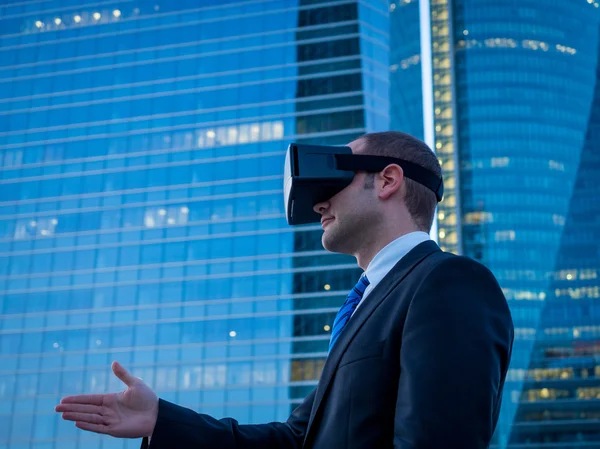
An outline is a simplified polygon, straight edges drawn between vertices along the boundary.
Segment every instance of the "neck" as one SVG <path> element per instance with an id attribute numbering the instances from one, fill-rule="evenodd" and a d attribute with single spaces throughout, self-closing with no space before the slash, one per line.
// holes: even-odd
<path id="1" fill-rule="evenodd" d="M 413 232 L 419 231 L 419 229 L 411 223 L 411 225 L 405 227 L 388 229 L 387 232 L 383 231 L 377 232 L 372 232 L 372 239 L 369 241 L 365 241 L 361 247 L 354 255 L 360 268 L 366 270 L 373 258 L 387 245 L 398 238 Z"/>

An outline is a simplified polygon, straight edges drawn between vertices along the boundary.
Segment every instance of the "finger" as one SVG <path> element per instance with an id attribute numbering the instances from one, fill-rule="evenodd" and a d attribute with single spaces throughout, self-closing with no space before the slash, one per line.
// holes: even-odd
<path id="1" fill-rule="evenodd" d="M 66 412 L 61 416 L 66 420 L 71 421 L 84 422 L 90 424 L 97 424 L 106 425 L 107 423 L 105 418 L 99 415 L 95 414 L 82 413 L 70 412 Z"/>
<path id="2" fill-rule="evenodd" d="M 92 424 L 84 422 L 76 422 L 75 425 L 80 429 L 89 431 L 102 434 L 108 434 L 109 431 L 108 426 L 103 425 L 99 424 Z"/>
<path id="3" fill-rule="evenodd" d="M 91 395 L 83 395 L 69 396 L 65 397 L 61 400 L 61 404 L 81 404 L 98 405 L 102 405 L 104 400 L 105 395 L 101 394 L 95 394 Z"/>
<path id="4" fill-rule="evenodd" d="M 124 383 L 129 387 L 133 385 L 137 379 L 137 378 L 133 376 L 121 365 L 115 360 L 112 365 L 112 369 L 115 375 Z"/>
<path id="5" fill-rule="evenodd" d="M 70 404 L 60 404 L 55 407 L 55 412 L 77 412 L 88 413 L 101 414 L 102 410 L 101 406 L 92 405 L 84 404 Z"/>

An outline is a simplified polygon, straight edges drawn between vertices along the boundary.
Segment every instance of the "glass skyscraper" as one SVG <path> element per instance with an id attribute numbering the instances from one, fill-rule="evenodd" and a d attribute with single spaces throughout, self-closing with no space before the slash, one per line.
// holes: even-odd
<path id="1" fill-rule="evenodd" d="M 600 448 L 600 308 L 600 206 L 600 139 L 599 48 L 600 6 L 597 0 L 566 0 L 562 2 L 475 0 L 332 0 L 148 0 L 88 2 L 69 0 L 0 2 L 0 449 L 137 448 L 140 440 L 119 440 L 82 432 L 52 412 L 62 395 L 122 390 L 109 368 L 116 359 L 151 385 L 161 397 L 216 417 L 231 416 L 247 424 L 285 419 L 317 382 L 325 360 L 332 318 L 360 273 L 353 258 L 324 251 L 318 224 L 289 228 L 282 213 L 282 163 L 288 142 L 343 144 L 366 132 L 397 129 L 424 139 L 436 150 L 444 171 L 446 195 L 438 210 L 437 237 L 442 248 L 476 258 L 491 268 L 506 293 L 515 320 L 516 342 L 493 448 Z"/>
<path id="2" fill-rule="evenodd" d="M 320 226 L 288 227 L 282 212 L 282 175 L 284 155 L 289 141 L 345 144 L 365 132 L 389 128 L 388 3 L 376 1 L 237 1 L 209 0 L 80 2 L 75 0 L 19 1 L 0 3 L 0 430 L 0 448 L 138 448 L 139 440 L 119 440 L 80 431 L 52 411 L 63 395 L 123 390 L 109 366 L 116 359 L 152 386 L 161 397 L 216 417 L 231 416 L 247 424 L 285 419 L 305 393 L 316 385 L 326 354 L 332 318 L 360 273 L 353 258 L 326 253 L 320 245 Z"/>
<path id="3" fill-rule="evenodd" d="M 511 368 L 508 374 L 501 415 L 493 443 L 493 448 L 600 448 L 600 290 L 600 210 L 597 203 L 600 174 L 599 109 L 599 32 L 600 4 L 595 0 L 554 2 L 479 0 L 441 0 L 421 1 L 401 0 L 389 4 L 392 42 L 390 73 L 392 95 L 391 128 L 412 130 L 434 147 L 441 162 L 447 190 L 439 209 L 437 235 L 441 248 L 479 259 L 494 272 L 509 301 L 515 325 L 515 339 Z M 394 34 L 402 36 L 409 30 L 413 36 L 421 35 L 420 44 L 393 41 Z M 405 106 L 416 93 L 423 100 L 421 116 L 416 103 Z"/>

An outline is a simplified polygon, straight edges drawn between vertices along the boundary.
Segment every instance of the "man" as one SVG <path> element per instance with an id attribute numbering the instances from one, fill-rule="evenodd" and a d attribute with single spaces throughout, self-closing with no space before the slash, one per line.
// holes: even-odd
<path id="1" fill-rule="evenodd" d="M 124 392 L 102 395 L 84 395 L 64 398 L 55 409 L 82 429 L 122 437 L 151 437 L 150 448 L 230 449 L 239 448 L 305 449 L 358 448 L 436 449 L 440 448 L 481 449 L 488 447 L 498 418 L 504 381 L 510 359 L 513 337 L 513 326 L 507 303 L 493 275 L 482 265 L 470 259 L 442 252 L 429 236 L 437 202 L 435 193 L 405 176 L 399 165 L 391 164 L 378 173 L 357 172 L 351 184 L 328 200 L 313 207 L 322 216 L 323 246 L 330 251 L 354 255 L 364 272 L 333 322 L 330 351 L 317 387 L 283 424 L 241 425 L 231 419 L 217 420 L 159 399 L 150 388 L 115 362 L 112 370 L 129 387 Z M 441 171 L 437 158 L 423 142 L 400 132 L 366 134 L 349 144 L 353 153 L 391 156 L 418 164 L 440 177 Z"/>

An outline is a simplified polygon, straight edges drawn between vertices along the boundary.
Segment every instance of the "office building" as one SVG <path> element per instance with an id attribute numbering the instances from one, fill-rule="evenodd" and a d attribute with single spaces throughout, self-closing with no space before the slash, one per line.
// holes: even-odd
<path id="1" fill-rule="evenodd" d="M 598 138 L 598 98 L 599 4 L 596 0 L 559 2 L 474 0 L 432 0 L 428 3 L 403 0 L 390 3 L 391 42 L 391 127 L 422 132 L 423 138 L 435 148 L 442 165 L 446 188 L 445 197 L 438 210 L 438 240 L 442 248 L 478 259 L 494 272 L 509 301 L 515 325 L 515 343 L 499 422 L 493 443 L 493 448 L 600 448 L 598 421 L 600 415 L 599 310 L 600 216 L 596 201 L 600 172 Z M 408 33 L 421 36 L 419 48 L 413 42 L 395 42 L 393 36 Z M 423 101 L 421 120 L 413 96 L 418 95 Z"/>
<path id="2" fill-rule="evenodd" d="M 52 411 L 63 395 L 117 391 L 124 388 L 109 370 L 115 359 L 151 385 L 161 397 L 217 417 L 231 416 L 246 424 L 282 420 L 316 382 L 326 353 L 330 323 L 359 274 L 354 259 L 327 254 L 320 245 L 320 226 L 288 227 L 282 212 L 282 172 L 284 153 L 289 141 L 345 143 L 367 131 L 388 128 L 388 4 L 368 1 L 134 1 L 89 2 L 57 1 L 4 2 L 0 7 L 0 447 L 8 449 L 95 448 L 137 448 L 140 440 L 119 440 L 80 431 Z"/>

